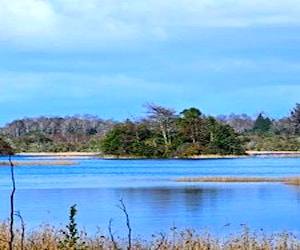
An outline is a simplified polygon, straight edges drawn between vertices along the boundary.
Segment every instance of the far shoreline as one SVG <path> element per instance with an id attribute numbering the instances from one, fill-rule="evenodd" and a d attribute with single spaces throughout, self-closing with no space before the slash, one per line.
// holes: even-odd
<path id="1" fill-rule="evenodd" d="M 17 153 L 13 156 L 19 156 L 38 157 L 46 157 L 65 158 L 98 158 L 104 156 L 100 153 L 96 152 L 23 152 L 21 153 Z"/>
<path id="2" fill-rule="evenodd" d="M 165 158 L 168 159 L 228 159 L 251 158 L 300 158 L 300 151 L 252 151 L 248 150 L 245 155 L 216 155 L 212 154 L 206 155 L 198 155 L 187 157 L 177 157 Z M 105 155 L 100 152 L 24 152 L 20 153 L 16 153 L 15 156 L 47 157 L 66 158 L 91 158 L 112 159 L 153 159 L 151 158 L 128 156 Z"/>
<path id="3" fill-rule="evenodd" d="M 300 158 L 300 151 L 254 151 L 250 150 L 245 153 L 251 157 L 255 157 L 270 158 L 275 158 L 273 157 L 282 158 Z"/>

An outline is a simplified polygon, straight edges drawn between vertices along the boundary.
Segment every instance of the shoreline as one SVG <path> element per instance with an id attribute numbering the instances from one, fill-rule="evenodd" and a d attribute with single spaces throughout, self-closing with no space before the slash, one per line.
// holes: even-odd
<path id="1" fill-rule="evenodd" d="M 47 157 L 64 158 L 93 158 L 97 157 L 98 158 L 102 156 L 102 154 L 101 153 L 93 152 L 24 152 L 20 153 L 16 153 L 15 156 L 19 156 L 38 157 Z"/>
<path id="2" fill-rule="evenodd" d="M 171 158 L 166 159 L 228 159 L 251 158 L 300 158 L 300 151 L 254 151 L 248 150 L 250 151 L 246 151 L 246 155 L 197 155 L 184 158 L 177 157 Z M 92 158 L 113 159 L 151 159 L 149 158 L 138 157 L 130 156 L 124 156 L 106 155 L 99 152 L 24 152 L 20 153 L 16 153 L 15 156 L 51 157 L 62 158 Z"/>
<path id="3" fill-rule="evenodd" d="M 276 157 L 279 158 L 300 158 L 300 151 L 252 151 L 250 150 L 245 152 L 251 157 L 272 158 Z"/>

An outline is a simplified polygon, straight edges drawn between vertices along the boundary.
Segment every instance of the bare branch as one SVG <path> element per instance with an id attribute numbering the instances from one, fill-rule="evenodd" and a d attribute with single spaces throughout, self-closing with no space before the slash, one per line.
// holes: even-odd
<path id="1" fill-rule="evenodd" d="M 118 208 L 122 210 L 125 215 L 126 219 L 126 223 L 128 230 L 128 243 L 127 250 L 130 250 L 132 245 L 132 229 L 130 225 L 129 215 L 127 211 L 127 209 L 123 201 L 123 199 L 120 199 L 120 204 L 122 205 L 117 205 Z"/>
<path id="2" fill-rule="evenodd" d="M 21 223 L 21 250 L 24 250 L 24 246 L 25 232 L 25 225 L 24 220 L 20 212 L 21 211 L 18 211 L 14 214 L 20 219 Z"/>
<path id="3" fill-rule="evenodd" d="M 10 225 L 9 229 L 10 233 L 9 248 L 9 250 L 13 250 L 14 232 L 14 213 L 15 215 L 14 206 L 14 199 L 16 188 L 14 173 L 14 165 L 12 161 L 11 160 L 11 156 L 9 156 L 10 168 L 11 172 L 12 190 L 10 198 Z"/>
<path id="4" fill-rule="evenodd" d="M 108 230 L 109 228 L 109 233 L 111 240 L 113 244 L 113 249 L 116 250 L 118 249 L 118 247 L 114 237 L 114 233 L 112 231 L 112 221 L 114 220 L 110 219 L 109 221 L 109 225 Z"/>

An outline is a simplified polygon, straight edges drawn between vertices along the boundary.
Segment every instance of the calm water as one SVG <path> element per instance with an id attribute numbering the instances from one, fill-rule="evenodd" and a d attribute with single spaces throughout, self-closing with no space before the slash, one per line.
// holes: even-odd
<path id="1" fill-rule="evenodd" d="M 122 211 L 116 206 L 122 198 L 126 206 L 130 217 L 134 235 L 147 237 L 154 233 L 162 231 L 168 232 L 171 227 L 175 226 L 181 229 L 188 228 L 194 228 L 200 230 L 209 230 L 218 235 L 241 230 L 240 224 L 246 224 L 257 231 L 262 228 L 267 232 L 287 230 L 300 233 L 300 188 L 279 183 L 249 183 L 245 184 L 199 183 L 178 183 L 173 180 L 179 177 L 224 175 L 247 176 L 291 176 L 300 175 L 300 159 L 253 158 L 249 159 L 199 160 L 112 160 L 90 159 L 75 159 L 80 164 L 69 166 L 28 166 L 15 168 L 15 175 L 17 184 L 16 201 L 16 210 L 20 211 L 26 222 L 28 229 L 33 229 L 43 223 L 48 223 L 58 226 L 63 226 L 67 223 L 69 209 L 73 204 L 77 204 L 78 212 L 77 221 L 80 228 L 84 228 L 91 234 L 96 233 L 99 227 L 103 233 L 107 234 L 109 219 L 113 220 L 113 228 L 117 235 L 126 236 L 125 220 Z M 9 212 L 9 199 L 11 184 L 9 167 L 0 167 L 0 219 L 4 220 L 8 218 Z M 45 160 L 44 158 L 20 157 L 15 157 L 15 160 Z M 0 158 L 1 162 L 7 158 Z"/>

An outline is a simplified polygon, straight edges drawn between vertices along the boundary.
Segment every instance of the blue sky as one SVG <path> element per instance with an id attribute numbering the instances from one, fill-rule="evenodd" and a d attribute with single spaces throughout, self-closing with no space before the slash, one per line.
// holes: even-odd
<path id="1" fill-rule="evenodd" d="M 263 110 L 271 117 L 276 118 L 289 115 L 290 111 L 300 99 L 300 1 L 293 0 L 143 0 L 0 0 L 0 103 L 1 109 L 0 126 L 17 118 L 55 115 L 94 114 L 106 119 L 112 118 L 116 120 L 139 117 L 145 114 L 144 103 L 155 103 L 180 111 L 185 108 L 196 107 L 206 114 L 214 115 L 235 113 L 255 116 Z"/>

